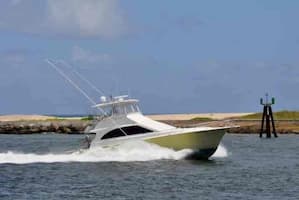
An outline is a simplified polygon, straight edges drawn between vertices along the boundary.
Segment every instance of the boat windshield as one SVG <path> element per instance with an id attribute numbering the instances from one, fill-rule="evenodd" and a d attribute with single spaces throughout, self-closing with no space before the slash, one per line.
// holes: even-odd
<path id="1" fill-rule="evenodd" d="M 118 115 L 124 115 L 126 114 L 140 112 L 140 110 L 137 104 L 115 104 L 108 107 L 104 108 L 105 113 L 107 116 Z"/>

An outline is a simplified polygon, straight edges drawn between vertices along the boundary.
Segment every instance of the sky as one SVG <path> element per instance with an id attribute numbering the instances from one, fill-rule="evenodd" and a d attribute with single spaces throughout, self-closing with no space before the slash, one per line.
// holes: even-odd
<path id="1" fill-rule="evenodd" d="M 94 112 L 89 102 L 50 66 L 46 63 L 45 59 L 63 60 L 74 67 L 60 66 L 62 70 L 96 101 L 100 102 L 100 96 L 74 74 L 74 69 L 103 91 L 106 96 L 127 94 L 140 100 L 140 105 L 144 113 L 195 113 L 218 112 L 256 112 L 262 110 L 258 100 L 267 92 L 276 98 L 275 110 L 299 110 L 299 38 L 298 13 L 299 1 L 265 0 L 242 1 L 238 0 L 213 0 L 209 1 L 195 0 L 150 0 L 46 0 L 42 1 L 28 0 L 7 0 L 0 3 L 0 114 L 89 114 Z"/>

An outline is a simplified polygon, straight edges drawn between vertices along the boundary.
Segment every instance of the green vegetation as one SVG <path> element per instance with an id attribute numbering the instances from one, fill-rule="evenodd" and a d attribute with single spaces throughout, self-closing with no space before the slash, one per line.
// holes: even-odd
<path id="1" fill-rule="evenodd" d="M 47 121 L 62 121 L 67 119 L 60 117 L 55 117 L 55 118 L 44 120 Z"/>
<path id="2" fill-rule="evenodd" d="M 200 122 L 213 121 L 213 119 L 212 118 L 204 117 L 196 117 L 189 120 L 195 122 Z"/>
<path id="3" fill-rule="evenodd" d="M 283 111 L 276 112 L 272 113 L 274 114 L 274 119 L 279 120 L 299 120 L 299 111 L 289 111 L 285 110 Z M 256 113 L 254 114 L 247 115 L 245 116 L 239 118 L 241 119 L 261 119 L 262 117 L 262 113 Z"/>
<path id="4" fill-rule="evenodd" d="M 80 120 L 87 120 L 85 121 L 93 120 L 95 118 L 91 115 L 88 116 L 80 118 L 82 119 Z"/>

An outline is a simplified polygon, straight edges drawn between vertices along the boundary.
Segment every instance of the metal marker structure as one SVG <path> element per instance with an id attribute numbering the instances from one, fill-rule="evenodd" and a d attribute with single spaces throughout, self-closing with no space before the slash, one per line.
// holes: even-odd
<path id="1" fill-rule="evenodd" d="M 266 93 L 266 96 L 265 103 L 263 98 L 260 99 L 260 104 L 263 105 L 263 113 L 261 126 L 260 137 L 262 138 L 264 133 L 265 133 L 267 138 L 271 138 L 271 130 L 273 132 L 274 137 L 278 137 L 276 132 L 274 119 L 273 116 L 272 108 L 271 106 L 275 104 L 275 98 L 272 97 L 271 100 L 271 102 L 268 101 L 268 93 Z M 265 125 L 265 130 L 264 127 L 264 123 Z M 272 129 L 271 129 L 271 125 L 273 126 L 272 127 Z"/>

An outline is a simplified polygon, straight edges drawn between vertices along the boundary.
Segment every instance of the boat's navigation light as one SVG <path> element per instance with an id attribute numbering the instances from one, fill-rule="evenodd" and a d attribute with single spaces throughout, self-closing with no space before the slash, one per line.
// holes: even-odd
<path id="1" fill-rule="evenodd" d="M 101 96 L 100 101 L 101 99 L 102 104 L 103 103 L 107 102 L 107 100 L 106 96 Z"/>

